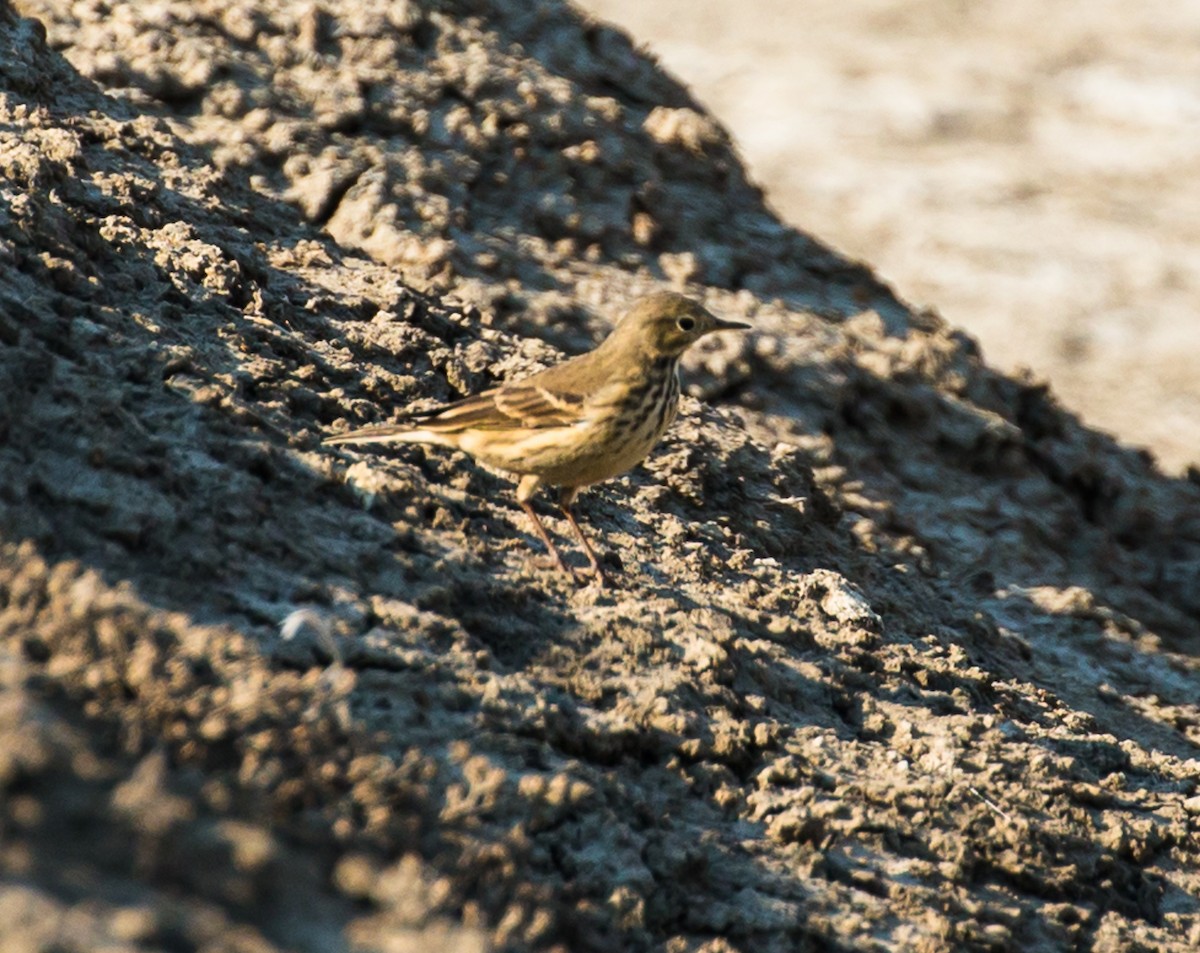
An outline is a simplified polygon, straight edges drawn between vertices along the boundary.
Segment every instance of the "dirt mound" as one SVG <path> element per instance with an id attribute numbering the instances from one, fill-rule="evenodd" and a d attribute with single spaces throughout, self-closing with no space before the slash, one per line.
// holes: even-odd
<path id="1" fill-rule="evenodd" d="M 968 338 L 900 304 L 866 272 L 775 221 L 745 177 L 722 130 L 623 38 L 556 3 L 108 5 L 22 3 L 50 37 L 0 4 L 0 530 L 0 915 L 11 950 L 954 949 L 1192 949 L 1200 940 L 1197 815 L 1200 486 L 1174 479 L 1060 411 L 1045 390 L 989 371 Z M 614 559 L 619 588 L 584 590 L 528 559 L 530 533 L 502 480 L 442 451 L 329 452 L 318 443 L 336 422 L 384 419 L 412 400 L 445 399 L 556 359 L 554 346 L 585 347 L 632 296 L 674 282 L 756 333 L 698 354 L 684 417 L 645 469 L 588 493 L 580 507 Z"/>

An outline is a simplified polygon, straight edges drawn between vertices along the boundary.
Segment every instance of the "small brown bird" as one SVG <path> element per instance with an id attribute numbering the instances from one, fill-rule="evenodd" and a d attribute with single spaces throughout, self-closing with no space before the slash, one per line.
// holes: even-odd
<path id="1" fill-rule="evenodd" d="M 675 293 L 658 293 L 639 300 L 598 348 L 525 378 L 432 410 L 411 414 L 397 424 L 377 425 L 327 439 L 326 444 L 389 442 L 427 443 L 463 450 L 489 466 L 521 475 L 515 496 L 560 569 L 570 572 L 529 502 L 542 484 L 560 487 L 560 507 L 587 554 L 593 574 L 602 581 L 604 577 L 597 557 L 570 509 L 581 488 L 619 475 L 644 459 L 673 421 L 677 412 L 680 387 L 677 370 L 680 356 L 704 335 L 717 331 L 749 328 L 746 324 L 718 319 L 696 302 Z"/>

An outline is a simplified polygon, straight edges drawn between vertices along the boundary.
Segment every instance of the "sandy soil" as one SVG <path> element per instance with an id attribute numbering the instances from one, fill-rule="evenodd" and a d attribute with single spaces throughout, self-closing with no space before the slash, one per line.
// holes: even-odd
<path id="1" fill-rule="evenodd" d="M 1200 480 L 1166 477 L 1149 459 L 1067 414 L 1046 388 L 988 367 L 970 336 L 899 301 L 868 271 L 772 216 L 720 126 L 620 33 L 590 24 L 560 2 L 252 4 L 22 0 L 23 19 L 0 0 L 0 945 L 4 953 L 421 951 L 1194 950 L 1200 942 Z M 508 481 L 441 450 L 332 451 L 322 436 L 528 372 L 598 339 L 632 298 L 674 285 L 755 330 L 694 355 L 683 417 L 645 467 L 586 494 L 580 506 L 619 585 L 597 591 L 542 567 Z"/>
<path id="2" fill-rule="evenodd" d="M 759 0 L 749 7 L 717 0 L 585 0 L 586 10 L 627 27 L 730 128 L 755 175 L 784 219 L 870 264 L 911 303 L 932 308 L 978 337 L 989 361 L 1000 368 L 1028 367 L 1051 382 L 1068 407 L 1129 443 L 1150 448 L 1176 473 L 1200 461 L 1200 107 L 1195 37 L 1200 34 L 1200 5 L 1162 0 L 1153 2 L 963 3 L 956 0 L 868 0 L 864 2 Z"/>

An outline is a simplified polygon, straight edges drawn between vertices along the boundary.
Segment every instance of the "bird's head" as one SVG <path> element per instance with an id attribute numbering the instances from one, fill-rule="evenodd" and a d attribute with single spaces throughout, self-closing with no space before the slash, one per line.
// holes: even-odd
<path id="1" fill-rule="evenodd" d="M 683 295 L 664 291 L 645 297 L 636 302 L 619 323 L 612 335 L 623 347 L 634 348 L 641 354 L 653 358 L 679 356 L 703 336 L 720 330 L 740 330 L 750 328 L 747 324 L 719 319 L 699 304 Z"/>

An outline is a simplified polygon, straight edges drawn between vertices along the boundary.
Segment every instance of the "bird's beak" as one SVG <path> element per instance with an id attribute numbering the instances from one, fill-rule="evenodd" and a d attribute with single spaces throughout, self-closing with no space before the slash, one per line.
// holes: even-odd
<path id="1" fill-rule="evenodd" d="M 719 319 L 714 319 L 713 331 L 736 330 L 746 330 L 751 328 L 751 325 L 741 322 Z"/>

